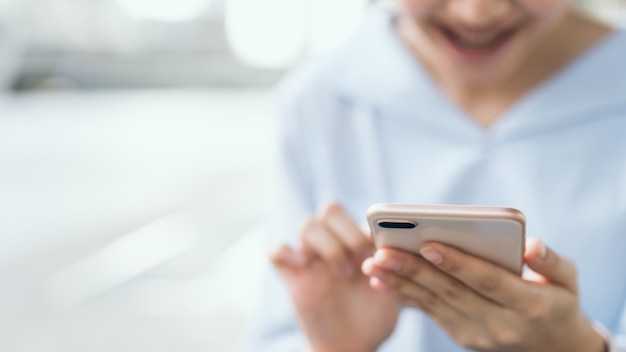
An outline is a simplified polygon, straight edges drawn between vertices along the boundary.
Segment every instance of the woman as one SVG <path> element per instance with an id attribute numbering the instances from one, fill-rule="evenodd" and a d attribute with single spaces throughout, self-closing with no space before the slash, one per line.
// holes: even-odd
<path id="1" fill-rule="evenodd" d="M 566 0 L 398 0 L 397 12 L 376 14 L 352 41 L 330 58 L 299 71 L 283 87 L 283 196 L 274 234 L 285 243 L 271 255 L 277 274 L 268 280 L 264 309 L 252 350 L 278 351 L 465 351 L 606 351 L 626 346 L 626 35 L 571 8 Z M 527 241 L 525 259 L 529 268 L 522 279 L 484 261 L 436 243 L 425 244 L 421 257 L 387 249 L 375 250 L 362 227 L 366 208 L 377 202 L 511 206 L 525 211 L 528 221 L 527 233 L 538 238 Z"/>

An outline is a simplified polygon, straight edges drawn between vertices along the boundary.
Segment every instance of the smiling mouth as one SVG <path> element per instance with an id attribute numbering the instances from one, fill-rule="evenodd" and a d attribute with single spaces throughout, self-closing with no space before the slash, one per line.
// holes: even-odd
<path id="1" fill-rule="evenodd" d="M 466 54 L 483 55 L 492 53 L 501 47 L 516 33 L 516 29 L 511 29 L 501 30 L 497 32 L 485 33 L 464 33 L 458 32 L 448 27 L 442 26 L 438 26 L 438 28 L 454 48 Z"/>

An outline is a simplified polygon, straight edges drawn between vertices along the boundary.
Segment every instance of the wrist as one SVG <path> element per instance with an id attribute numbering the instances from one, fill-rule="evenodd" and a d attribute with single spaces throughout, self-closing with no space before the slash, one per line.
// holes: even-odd
<path id="1" fill-rule="evenodd" d="M 570 345 L 574 348 L 568 348 L 568 351 L 595 352 L 608 352 L 607 343 L 604 336 L 598 332 L 588 320 L 581 314 L 577 321 L 577 328 L 573 330 L 573 334 L 569 335 Z"/>
<path id="2" fill-rule="evenodd" d="M 592 325 L 593 329 L 603 338 L 604 342 L 604 352 L 614 352 L 616 351 L 612 341 L 612 337 L 610 331 L 600 323 L 595 321 Z"/>
<path id="3" fill-rule="evenodd" d="M 569 326 L 562 326 L 563 329 L 558 329 L 552 333 L 550 338 L 541 342 L 537 341 L 540 345 L 536 345 L 530 350 L 540 352 L 548 351 L 557 352 L 609 352 L 607 348 L 607 343 L 604 336 L 598 332 L 588 320 L 581 313 L 578 317 L 571 320 L 571 324 L 566 324 Z"/>

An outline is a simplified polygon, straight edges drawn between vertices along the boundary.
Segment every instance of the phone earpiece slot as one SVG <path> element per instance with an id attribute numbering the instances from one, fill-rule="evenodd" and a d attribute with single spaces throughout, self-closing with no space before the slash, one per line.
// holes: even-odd
<path id="1" fill-rule="evenodd" d="M 409 221 L 388 220 L 378 221 L 378 226 L 383 228 L 396 229 L 412 229 L 416 227 L 418 225 L 414 223 Z"/>

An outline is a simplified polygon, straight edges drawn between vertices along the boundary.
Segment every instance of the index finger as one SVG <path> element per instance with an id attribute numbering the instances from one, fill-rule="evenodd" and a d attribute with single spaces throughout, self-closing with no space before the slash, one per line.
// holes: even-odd
<path id="1" fill-rule="evenodd" d="M 370 256 L 374 247 L 372 242 L 362 231 L 356 224 L 352 218 L 340 204 L 336 202 L 332 202 L 321 209 L 320 217 L 322 221 L 328 228 L 350 251 L 356 261 L 361 261 Z"/>
<path id="2" fill-rule="evenodd" d="M 528 302 L 534 301 L 538 294 L 531 284 L 507 270 L 488 261 L 473 256 L 448 246 L 438 243 L 426 243 L 421 247 L 420 252 L 422 256 L 443 271 L 461 281 L 481 295 L 503 306 L 518 309 L 523 309 L 528 306 Z"/>

